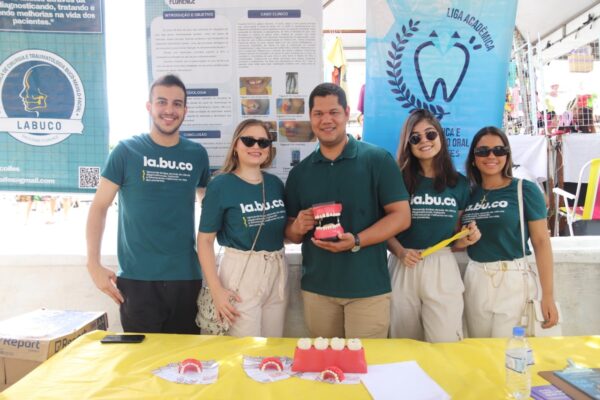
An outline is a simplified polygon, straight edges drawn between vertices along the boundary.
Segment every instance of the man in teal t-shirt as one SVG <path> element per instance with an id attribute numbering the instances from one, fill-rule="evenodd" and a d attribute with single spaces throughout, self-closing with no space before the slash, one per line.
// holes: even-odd
<path id="1" fill-rule="evenodd" d="M 109 156 L 89 212 L 87 227 L 88 270 L 96 286 L 120 305 L 121 323 L 125 332 L 199 333 L 195 320 L 197 310 L 196 301 L 201 285 L 201 273 L 195 246 L 194 211 L 196 194 L 201 196 L 209 178 L 207 151 L 201 145 L 179 136 L 179 129 L 187 111 L 185 86 L 177 76 L 167 75 L 153 82 L 147 107 L 152 120 L 151 133 L 132 137 L 120 142 Z M 118 251 L 119 269 L 118 276 L 100 263 L 100 246 L 107 212 L 117 193 L 119 194 Z"/>
<path id="2" fill-rule="evenodd" d="M 409 197 L 397 165 L 390 154 L 378 147 L 358 141 L 345 133 L 349 112 L 344 91 L 338 86 L 326 83 L 316 86 L 309 98 L 310 119 L 313 131 L 319 140 L 319 148 L 292 169 L 286 182 L 285 197 L 288 219 L 285 237 L 296 243 L 302 242 L 303 270 L 301 285 L 304 304 L 305 321 L 312 336 L 335 337 L 387 337 L 390 313 L 390 280 L 387 266 L 385 241 L 408 227 L 410 223 Z M 315 219 L 311 209 L 313 205 L 328 202 L 342 203 L 342 209 L 339 221 L 345 233 L 339 234 L 334 242 L 313 239 Z"/>

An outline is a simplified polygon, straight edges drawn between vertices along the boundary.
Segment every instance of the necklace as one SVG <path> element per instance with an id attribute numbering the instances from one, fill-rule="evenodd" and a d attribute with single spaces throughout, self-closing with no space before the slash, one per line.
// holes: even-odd
<path id="1" fill-rule="evenodd" d="M 263 179 L 262 175 L 258 178 L 249 178 L 241 175 L 240 173 L 235 172 L 233 173 L 241 179 L 249 183 L 253 183 L 254 184 L 259 183 L 263 181 Z"/>
<path id="2" fill-rule="evenodd" d="M 484 192 L 483 196 L 480 201 L 479 203 L 482 205 L 488 204 L 487 203 L 487 195 L 494 189 L 490 189 L 486 192 Z"/>
<path id="3" fill-rule="evenodd" d="M 482 187 L 482 191 L 484 192 L 483 196 L 480 201 L 479 204 L 483 205 L 488 203 L 487 196 L 493 191 L 504 187 L 507 186 L 504 182 L 502 184 L 498 185 L 495 186 L 488 189 L 487 190 Z"/>

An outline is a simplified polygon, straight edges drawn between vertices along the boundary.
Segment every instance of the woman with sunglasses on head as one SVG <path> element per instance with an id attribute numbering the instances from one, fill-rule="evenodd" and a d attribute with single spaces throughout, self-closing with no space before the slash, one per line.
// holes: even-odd
<path id="1" fill-rule="evenodd" d="M 477 221 L 483 238 L 467 249 L 470 260 L 465 273 L 465 312 L 469 337 L 509 337 L 514 326 L 521 325 L 526 300 L 541 297 L 542 311 L 546 322 L 543 326 L 547 328 L 555 325 L 559 319 L 553 296 L 553 259 L 546 219 L 546 208 L 543 195 L 533 182 L 522 180 L 524 219 L 525 252 L 530 253 L 526 243 L 530 236 L 534 250 L 541 288 L 539 294 L 535 267 L 529 267 L 524 258 L 519 211 L 518 188 L 519 180 L 512 177 L 512 163 L 508 137 L 497 127 L 486 127 L 478 131 L 472 141 L 466 164 L 469 179 L 474 188 L 463 217 L 463 222 Z"/>
<path id="2" fill-rule="evenodd" d="M 421 257 L 421 251 L 443 240 L 452 237 L 459 228 L 460 217 L 469 197 L 469 186 L 466 178 L 454 169 L 443 130 L 435 116 L 427 110 L 420 109 L 411 113 L 403 126 L 398 154 L 398 163 L 403 175 L 404 182 L 411 196 L 411 227 L 388 241 L 388 247 L 391 253 L 388 264 L 392 281 L 390 336 L 394 338 L 409 338 L 434 342 L 449 342 L 462 340 L 463 293 L 464 289 L 458 265 L 451 249 L 447 247 L 425 257 Z M 469 225 L 469 234 L 455 242 L 454 247 L 463 248 L 476 242 L 481 236 L 474 222 Z"/>
<path id="3" fill-rule="evenodd" d="M 230 323 L 230 336 L 249 336 L 282 337 L 284 319 L 287 302 L 287 270 L 284 257 L 283 241 L 285 224 L 287 220 L 283 199 L 284 186 L 279 178 L 262 170 L 270 166 L 276 154 L 267 126 L 260 120 L 248 119 L 241 122 L 236 128 L 222 168 L 217 176 L 208 184 L 203 203 L 198 238 L 198 252 L 204 278 L 210 290 L 219 318 Z M 215 237 L 224 249 L 222 260 L 217 271 L 214 243 Z"/>

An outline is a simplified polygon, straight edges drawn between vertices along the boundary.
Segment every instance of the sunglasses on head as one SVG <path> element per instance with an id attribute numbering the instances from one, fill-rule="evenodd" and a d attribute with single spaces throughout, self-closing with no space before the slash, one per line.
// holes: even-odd
<path id="1" fill-rule="evenodd" d="M 499 157 L 501 156 L 505 156 L 510 153 L 509 152 L 509 148 L 505 146 L 496 146 L 492 148 L 491 148 L 487 146 L 482 146 L 474 149 L 474 155 L 478 157 L 488 157 L 492 152 L 495 156 Z"/>
<path id="2" fill-rule="evenodd" d="M 408 142 L 412 145 L 416 145 L 421 142 L 422 138 L 421 134 L 416 133 L 412 133 L 409 137 Z M 436 139 L 438 136 L 438 132 L 434 130 L 431 130 L 426 132 L 424 136 L 425 136 L 427 140 L 431 141 Z"/>
<path id="3" fill-rule="evenodd" d="M 268 139 L 263 138 L 257 139 L 254 138 L 249 136 L 240 136 L 239 138 L 243 144 L 247 147 L 253 147 L 254 145 L 258 143 L 258 146 L 262 149 L 268 148 L 272 143 L 272 141 Z"/>

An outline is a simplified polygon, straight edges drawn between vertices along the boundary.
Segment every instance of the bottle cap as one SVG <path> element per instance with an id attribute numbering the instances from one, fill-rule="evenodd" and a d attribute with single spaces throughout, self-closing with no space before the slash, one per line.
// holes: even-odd
<path id="1" fill-rule="evenodd" d="M 517 326 L 513 328 L 513 336 L 517 336 L 524 337 L 525 335 L 525 328 L 521 326 Z"/>

